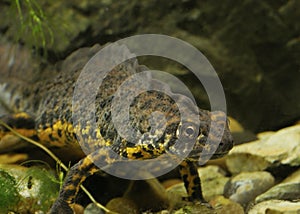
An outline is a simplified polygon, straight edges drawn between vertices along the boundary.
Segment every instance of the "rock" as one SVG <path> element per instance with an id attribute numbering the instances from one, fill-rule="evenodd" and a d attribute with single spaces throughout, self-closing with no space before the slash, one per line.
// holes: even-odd
<path id="1" fill-rule="evenodd" d="M 93 203 L 90 203 L 89 206 L 88 204 L 84 210 L 84 214 L 105 214 L 105 212 L 100 208 Z"/>
<path id="2" fill-rule="evenodd" d="M 300 16 L 300 2 L 296 0 L 290 0 L 285 3 L 287 4 L 282 5 L 278 10 L 280 14 L 283 18 L 283 20 L 290 25 L 292 29 L 296 29 L 298 30 L 300 29 L 300 25 L 299 22 L 296 22 L 295 19 L 298 19 Z"/>
<path id="3" fill-rule="evenodd" d="M 198 170 L 201 180 L 201 184 L 204 198 L 208 201 L 209 201 L 213 198 L 218 195 L 223 195 L 224 191 L 224 187 L 227 182 L 228 182 L 229 178 L 225 177 L 225 173 L 220 167 L 211 165 L 213 166 L 200 167 Z"/>
<path id="4" fill-rule="evenodd" d="M 163 186 L 159 183 L 157 179 L 149 179 L 149 180 L 142 181 L 144 180 L 136 181 L 132 182 L 128 189 L 124 195 L 123 197 L 127 199 L 132 201 L 138 206 L 139 210 L 147 210 L 156 211 L 160 210 L 169 206 L 169 202 L 168 197 L 166 191 Z"/>
<path id="5" fill-rule="evenodd" d="M 213 165 L 211 166 L 216 166 L 220 167 L 221 170 L 225 170 L 227 173 L 228 171 L 226 163 L 226 156 L 216 159 L 212 159 L 207 161 L 207 166 Z"/>
<path id="6" fill-rule="evenodd" d="M 244 130 L 246 131 L 238 132 L 232 132 L 232 135 L 234 140 L 234 144 L 237 145 L 245 143 L 251 141 L 257 140 L 257 139 L 256 135 L 253 132 L 249 130 Z"/>
<path id="7" fill-rule="evenodd" d="M 72 208 L 74 212 L 74 213 L 79 214 L 84 214 L 84 209 L 81 205 L 77 204 L 74 204 Z"/>
<path id="8" fill-rule="evenodd" d="M 229 117 L 229 122 L 230 120 L 229 127 L 230 128 L 234 141 L 235 145 L 238 145 L 247 142 L 256 140 L 257 138 L 254 133 L 249 130 L 244 130 L 244 129 L 240 123 L 238 121 L 231 117 Z"/>
<path id="9" fill-rule="evenodd" d="M 228 168 L 231 173 L 235 174 L 244 171 L 257 171 L 266 169 L 269 167 L 274 167 L 279 165 L 300 166 L 300 160 L 299 158 L 300 154 L 300 125 L 296 125 L 279 130 L 270 136 L 257 141 L 252 142 L 236 146 L 229 153 L 227 157 L 226 162 Z"/>
<path id="10" fill-rule="evenodd" d="M 270 201 L 265 201 L 258 204 L 253 207 L 249 210 L 248 214 L 298 214 L 300 209 L 300 202 L 294 202 L 279 200 L 268 200 Z"/>
<path id="11" fill-rule="evenodd" d="M 237 174 L 246 171 L 260 171 L 266 169 L 269 165 L 269 163 L 262 157 L 257 156 L 246 153 L 246 152 L 250 151 L 245 149 L 245 153 L 241 153 L 233 151 L 233 152 L 229 154 L 226 158 L 226 164 L 228 168 L 229 171 L 233 174 Z M 250 149 L 251 148 L 253 148 L 250 146 L 248 147 L 249 143 L 245 144 L 243 144 L 240 146 L 246 145 L 244 146 Z"/>
<path id="12" fill-rule="evenodd" d="M 169 199 L 170 207 L 173 207 L 178 209 L 186 205 L 186 202 L 181 199 L 187 197 L 187 193 L 185 188 L 183 182 L 180 183 L 176 184 L 167 188 L 167 191 Z"/>
<path id="13" fill-rule="evenodd" d="M 244 130 L 243 126 L 235 119 L 231 117 L 228 118 L 230 122 L 229 125 L 229 127 L 232 132 L 243 132 Z"/>
<path id="14" fill-rule="evenodd" d="M 172 213 L 177 214 L 188 214 L 186 213 L 195 214 L 215 214 L 216 212 L 212 209 L 207 207 L 207 206 L 199 204 L 192 204 L 190 205 L 186 205 L 178 210 L 172 212 Z"/>
<path id="15" fill-rule="evenodd" d="M 31 50 L 26 47 L 6 41 L 2 38 L 0 41 L 0 56 L 1 54 L 0 63 L 0 72 L 1 76 L 0 83 L 4 81 L 6 78 L 15 79 L 16 83 L 23 81 L 28 83 L 32 81 L 36 81 L 34 74 L 38 73 L 42 74 L 40 67 L 41 61 L 36 58 L 32 56 Z M 20 75 L 20 71 L 22 71 L 22 75 Z M 12 111 L 12 109 L 9 110 Z"/>
<path id="16" fill-rule="evenodd" d="M 238 214 L 243 214 L 244 212 L 243 207 L 237 203 L 231 200 L 227 199 L 222 196 L 217 196 L 217 197 L 213 199 L 210 203 L 214 209 L 215 209 L 217 214 L 233 214 L 231 213 Z"/>
<path id="17" fill-rule="evenodd" d="M 299 200 L 300 198 L 300 170 L 298 170 L 289 176 L 284 180 L 270 189 L 266 192 L 256 197 L 255 202 L 256 203 L 272 199 L 289 200 Z"/>
<path id="18" fill-rule="evenodd" d="M 111 200 L 110 200 L 106 206 L 106 208 L 114 212 L 121 214 L 138 214 L 139 212 L 139 206 L 131 200 L 126 198 L 115 198 Z M 95 214 L 100 212 L 94 212 Z"/>
<path id="19" fill-rule="evenodd" d="M 177 184 L 182 183 L 182 180 L 177 178 L 178 179 L 174 178 L 173 179 L 169 179 L 164 181 L 162 181 L 162 185 L 163 185 L 165 189 L 169 189 L 168 188 Z"/>
<path id="20" fill-rule="evenodd" d="M 257 138 L 260 140 L 265 140 L 272 136 L 272 135 L 277 132 L 274 131 L 264 131 L 266 132 L 262 132 L 257 134 Z"/>
<path id="21" fill-rule="evenodd" d="M 244 212 L 242 207 L 238 204 L 230 200 L 225 198 L 222 196 L 218 196 L 211 200 L 210 202 L 211 208 L 204 204 L 200 204 L 196 202 L 192 203 L 190 202 L 183 205 L 175 211 L 168 211 L 164 212 L 167 214 L 171 213 L 178 214 L 199 214 L 197 213 L 206 214 L 232 214 L 230 213 L 239 214 L 243 214 Z M 162 210 L 159 214 L 163 214 Z"/>
<path id="22" fill-rule="evenodd" d="M 237 175 L 230 179 L 228 183 L 226 184 L 224 192 L 224 195 L 230 199 L 240 204 L 244 207 L 246 207 L 250 201 L 254 200 L 256 196 L 264 192 L 268 189 L 274 185 L 274 179 L 272 175 L 270 173 L 266 172 L 244 172 Z"/>

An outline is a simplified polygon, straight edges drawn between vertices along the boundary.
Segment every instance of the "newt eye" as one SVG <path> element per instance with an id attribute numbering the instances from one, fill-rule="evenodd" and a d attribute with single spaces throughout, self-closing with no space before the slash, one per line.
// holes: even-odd
<path id="1" fill-rule="evenodd" d="M 185 135 L 189 137 L 193 137 L 193 136 L 195 132 L 194 127 L 192 126 L 188 126 L 185 130 Z"/>
<path id="2" fill-rule="evenodd" d="M 192 124 L 185 124 L 187 125 L 183 125 L 181 128 L 181 136 L 185 138 L 186 139 L 192 139 L 196 138 L 198 133 L 196 129 L 196 126 Z"/>

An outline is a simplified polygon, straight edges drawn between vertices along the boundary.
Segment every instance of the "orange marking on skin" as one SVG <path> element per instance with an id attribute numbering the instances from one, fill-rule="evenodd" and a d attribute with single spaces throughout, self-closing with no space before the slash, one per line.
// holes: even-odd
<path id="1" fill-rule="evenodd" d="M 77 187 L 72 184 L 69 185 L 64 187 L 65 192 L 66 191 L 70 191 L 68 190 L 72 191 L 77 189 Z"/>
<path id="2" fill-rule="evenodd" d="M 32 129 L 14 129 L 15 131 L 24 136 L 29 138 L 35 136 L 37 134 L 36 130 Z M 9 132 L 12 134 L 14 133 Z"/>
<path id="3" fill-rule="evenodd" d="M 68 138 L 66 134 L 67 133 L 69 134 L 73 132 L 73 127 L 70 123 L 59 121 L 57 121 L 51 126 L 45 129 L 39 129 L 38 133 L 39 139 L 43 142 L 47 142 L 51 144 L 51 146 L 61 147 L 65 146 L 68 141 Z M 57 133 L 61 132 L 60 133 L 60 134 Z"/>
<path id="4" fill-rule="evenodd" d="M 24 112 L 20 112 L 20 113 L 13 114 L 13 117 L 17 119 L 18 118 L 23 118 L 28 119 L 32 117 L 28 114 Z"/>

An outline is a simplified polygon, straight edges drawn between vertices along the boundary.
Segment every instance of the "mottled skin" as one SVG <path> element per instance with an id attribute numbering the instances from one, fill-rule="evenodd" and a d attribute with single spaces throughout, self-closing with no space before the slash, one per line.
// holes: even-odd
<path id="1" fill-rule="evenodd" d="M 204 149 L 208 154 L 214 152 L 212 158 L 222 157 L 232 148 L 233 143 L 224 112 L 210 112 L 199 109 L 200 126 L 198 130 L 192 119 L 187 121 L 181 121 L 178 107 L 171 97 L 161 92 L 155 91 L 148 91 L 136 97 L 130 107 L 130 118 L 129 125 L 136 128 L 142 133 L 150 132 L 150 135 L 144 135 L 142 140 L 135 144 L 128 142 L 118 135 L 111 118 L 111 101 L 120 84 L 129 76 L 144 69 L 134 60 L 122 64 L 107 75 L 99 89 L 96 99 L 96 114 L 89 117 L 96 117 L 97 129 L 93 131 L 88 122 L 89 118 L 73 123 L 72 118 L 72 98 L 75 84 L 82 67 L 87 61 L 100 48 L 95 47 L 84 50 L 85 58 L 76 59 L 76 53 L 70 56 L 65 62 L 71 61 L 75 64 L 72 68 L 62 65 L 62 71 L 55 79 L 38 82 L 30 86 L 15 86 L 8 82 L 1 86 L 3 91 L 12 93 L 9 100 L 4 100 L 7 106 L 13 106 L 17 113 L 6 115 L 1 117 L 6 123 L 22 134 L 38 141 L 50 148 L 59 147 L 63 148 L 67 147 L 80 149 L 78 142 L 89 154 L 71 167 L 62 187 L 58 198 L 49 213 L 73 213 L 72 206 L 80 185 L 86 178 L 100 170 L 94 163 L 110 164 L 120 160 L 122 156 L 131 159 L 150 159 L 158 157 L 162 154 L 169 153 L 174 156 L 181 153 L 178 148 L 173 145 L 181 136 L 183 140 L 180 150 L 185 148 L 185 141 L 191 141 L 195 142 L 193 150 L 179 165 L 179 170 L 186 187 L 189 200 L 204 201 L 196 164 L 198 160 L 205 160 L 206 157 L 200 155 Z M 151 133 L 151 125 L 149 121 L 149 115 L 156 111 L 162 113 L 166 121 L 166 128 L 160 136 L 156 138 L 156 132 Z M 12 134 L 6 129 L 0 126 L 0 143 L 3 144 Z M 221 142 L 216 140 L 216 135 L 221 135 Z M 205 146 L 207 140 L 211 143 Z M 160 120 L 155 122 L 159 124 Z M 75 132 L 80 134 L 76 136 Z M 225 129 L 223 134 L 222 129 Z"/>

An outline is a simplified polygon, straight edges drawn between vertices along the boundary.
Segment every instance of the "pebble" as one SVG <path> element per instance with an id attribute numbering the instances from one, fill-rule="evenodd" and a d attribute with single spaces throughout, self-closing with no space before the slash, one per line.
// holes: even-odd
<path id="1" fill-rule="evenodd" d="M 244 207 L 246 207 L 250 201 L 251 201 L 256 198 L 255 197 L 264 192 L 274 185 L 274 179 L 272 175 L 270 173 L 266 172 L 244 172 L 237 175 L 230 179 L 230 181 L 226 184 L 225 189 L 225 196 L 226 196 L 230 199 L 240 204 Z"/>
<path id="2" fill-rule="evenodd" d="M 244 210 L 242 206 L 239 204 L 231 200 L 226 198 L 223 196 L 217 196 L 217 197 L 210 201 L 210 203 L 214 209 L 215 209 L 217 214 L 244 214 Z"/>
<path id="3" fill-rule="evenodd" d="M 285 128 L 278 131 L 273 134 L 268 133 L 268 136 L 263 137 L 259 140 L 235 146 L 229 153 L 228 157 L 226 159 L 226 163 L 229 170 L 232 174 L 236 174 L 243 171 L 261 171 L 271 167 L 275 167 L 279 165 L 300 166 L 300 125 L 295 125 L 290 127 Z"/>
<path id="4" fill-rule="evenodd" d="M 228 182 L 229 178 L 224 175 L 226 174 L 220 167 L 212 165 L 211 166 L 201 167 L 198 170 L 199 175 L 200 175 L 203 194 L 204 198 L 208 201 L 209 201 L 217 195 L 223 195 L 224 189 L 225 184 Z"/>
<path id="5" fill-rule="evenodd" d="M 131 200 L 123 197 L 119 197 L 121 198 L 115 198 L 111 200 L 110 200 L 106 206 L 106 208 L 110 210 L 119 214 L 138 214 L 139 212 L 139 208 L 137 204 Z"/>
<path id="6" fill-rule="evenodd" d="M 248 213 L 249 214 L 299 214 L 300 212 L 300 202 L 295 202 L 280 200 L 268 200 L 270 201 L 265 201 L 258 204 L 253 207 Z"/>
<path id="7" fill-rule="evenodd" d="M 136 204 L 138 205 L 139 210 L 147 210 L 151 209 L 153 211 L 158 211 L 169 207 L 169 199 L 167 193 L 165 189 L 162 185 L 157 179 L 153 178 L 154 179 L 145 180 L 141 180 L 132 182 L 130 186 L 126 192 L 123 196 L 123 197 L 132 201 Z"/>
<path id="8" fill-rule="evenodd" d="M 299 200 L 300 198 L 300 169 L 299 169 L 284 180 L 278 184 L 274 186 L 263 194 L 262 194 L 257 197 L 256 196 L 255 202 L 258 203 L 262 201 L 273 199 L 290 200 Z"/>

